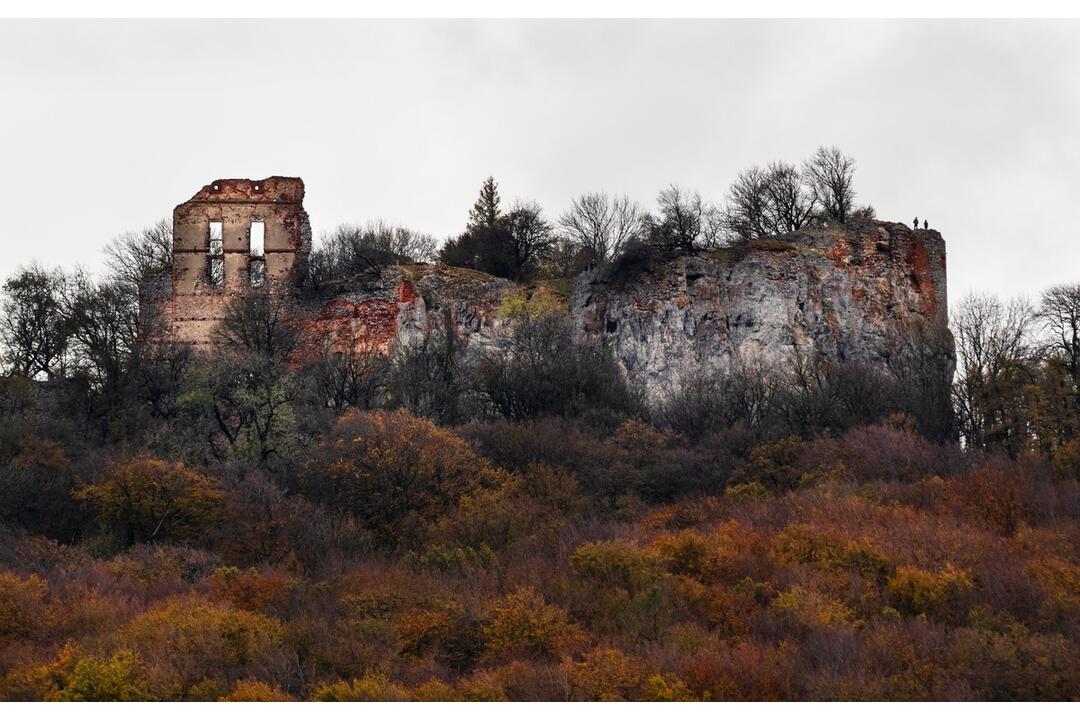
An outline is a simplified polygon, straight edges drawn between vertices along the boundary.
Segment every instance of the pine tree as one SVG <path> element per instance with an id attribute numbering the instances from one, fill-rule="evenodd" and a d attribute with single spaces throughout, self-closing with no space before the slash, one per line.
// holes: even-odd
<path id="1" fill-rule="evenodd" d="M 479 197 L 470 212 L 468 227 L 469 231 L 484 228 L 491 228 L 495 226 L 501 214 L 499 207 L 500 199 L 497 188 L 497 184 L 490 175 L 484 182 L 481 188 Z"/>

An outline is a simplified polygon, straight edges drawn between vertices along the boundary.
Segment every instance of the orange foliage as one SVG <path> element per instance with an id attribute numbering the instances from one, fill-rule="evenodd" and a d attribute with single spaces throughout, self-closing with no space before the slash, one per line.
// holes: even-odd
<path id="1" fill-rule="evenodd" d="M 138 542 L 146 542 L 195 539 L 215 519 L 222 496 L 213 479 L 188 468 L 181 463 L 164 461 L 147 456 L 138 456 L 129 460 L 110 463 L 95 482 L 76 493 L 77 497 L 95 505 L 101 525 L 128 545 Z"/>

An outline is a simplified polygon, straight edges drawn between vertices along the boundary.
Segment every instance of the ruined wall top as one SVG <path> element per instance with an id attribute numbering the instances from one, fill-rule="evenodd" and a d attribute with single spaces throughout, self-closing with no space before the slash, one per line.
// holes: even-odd
<path id="1" fill-rule="evenodd" d="M 219 179 L 205 186 L 187 202 L 244 203 L 302 203 L 305 192 L 303 180 L 297 177 L 272 176 L 261 180 L 243 179 Z"/>

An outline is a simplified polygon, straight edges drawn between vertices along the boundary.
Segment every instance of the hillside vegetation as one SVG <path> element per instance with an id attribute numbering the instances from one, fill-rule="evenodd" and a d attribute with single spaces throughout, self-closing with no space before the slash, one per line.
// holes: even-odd
<path id="1" fill-rule="evenodd" d="M 533 291 L 509 294 L 498 311 L 515 322 L 503 348 L 474 347 L 439 327 L 386 355 L 365 348 L 321 353 L 304 369 L 289 361 L 299 338 L 274 294 L 238 300 L 220 327 L 220 352 L 203 355 L 149 333 L 138 307 L 138 283 L 168 258 L 167 226 L 158 226 L 113 246 L 114 274 L 99 280 L 31 266 L 4 283 L 0 304 L 0 699 L 9 700 L 933 700 L 1070 700 L 1080 694 L 1080 285 L 1051 288 L 1037 305 L 972 295 L 953 309 L 958 368 L 950 397 L 928 397 L 914 372 L 887 379 L 856 364 L 805 358 L 788 368 L 742 364 L 684 379 L 657 403 L 627 384 L 607 345 L 578 338 L 564 311 L 566 281 L 530 278 Z M 493 234 L 503 242 L 529 232 L 531 209 L 498 216 L 494 183 L 450 256 L 466 257 Z M 685 197 L 668 194 L 668 213 L 651 220 L 651 245 L 668 253 L 704 251 L 677 223 Z M 363 233 L 339 239 L 321 260 L 322 283 L 361 272 Z M 804 208 L 837 223 L 853 212 L 849 194 L 823 209 L 817 195 Z M 763 188 L 801 177 L 778 165 Z M 757 238 L 761 214 L 737 227 Z M 529 263 L 517 255 L 511 276 L 529 275 Z M 416 235 L 367 233 L 410 244 Z M 586 261 L 605 260 L 606 244 Z"/>

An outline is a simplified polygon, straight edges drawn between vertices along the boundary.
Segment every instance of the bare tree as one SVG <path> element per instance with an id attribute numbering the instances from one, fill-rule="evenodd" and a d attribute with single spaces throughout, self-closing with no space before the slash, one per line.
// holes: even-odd
<path id="1" fill-rule="evenodd" d="M 172 224 L 166 219 L 162 219 L 138 232 L 126 232 L 116 237 L 105 246 L 106 264 L 112 278 L 123 285 L 133 297 L 137 297 L 142 286 L 148 280 L 171 267 L 172 253 Z"/>
<path id="2" fill-rule="evenodd" d="M 780 234 L 797 231 L 809 222 L 816 207 L 811 190 L 807 187 L 803 175 L 794 164 L 775 162 L 770 164 L 765 173 L 765 192 L 767 197 L 765 226 L 774 234 Z"/>
<path id="3" fill-rule="evenodd" d="M 749 359 L 736 356 L 729 367 L 721 369 L 699 368 L 686 377 L 657 402 L 652 410 L 655 421 L 687 437 L 697 439 L 712 433 L 738 426 L 748 431 L 758 432 L 765 425 L 774 409 L 773 401 L 778 385 L 778 377 L 773 367 L 759 358 Z"/>
<path id="4" fill-rule="evenodd" d="M 951 319 L 950 324 L 956 341 L 957 375 L 953 391 L 960 431 L 969 445 L 975 447 L 1001 446 L 1016 454 L 1024 442 L 1024 388 L 1029 382 L 1039 354 L 1031 336 L 1037 321 L 1036 309 L 1027 301 L 1019 298 L 1005 303 L 991 295 L 969 295 L 961 301 Z"/>
<path id="5" fill-rule="evenodd" d="M 458 424 L 465 416 L 466 379 L 470 372 L 468 353 L 455 332 L 449 309 L 444 307 L 442 322 L 431 328 L 416 342 L 400 344 L 395 353 L 387 389 L 390 405 L 406 408 L 414 414 L 430 418 L 441 424 Z"/>
<path id="6" fill-rule="evenodd" d="M 771 219 L 769 204 L 769 173 L 756 165 L 741 171 L 729 189 L 725 217 L 725 223 L 729 231 L 736 237 L 742 240 L 747 240 L 771 233 L 772 228 L 767 226 Z"/>
<path id="7" fill-rule="evenodd" d="M 323 237 L 318 247 L 312 252 L 308 267 L 309 276 L 314 285 L 366 272 L 375 272 L 388 265 L 415 262 L 428 262 L 435 259 L 437 242 L 432 236 L 387 223 L 380 220 L 363 225 L 342 224 Z"/>
<path id="8" fill-rule="evenodd" d="M 715 247 L 723 242 L 723 214 L 711 203 L 704 201 L 698 192 L 683 189 L 676 185 L 672 185 L 660 192 L 657 198 L 659 217 L 647 216 L 645 220 L 646 238 L 649 244 L 660 249 L 688 251 L 698 247 Z"/>
<path id="9" fill-rule="evenodd" d="M 138 305 L 131 302 L 130 288 L 121 280 L 98 282 L 83 273 L 77 273 L 68 284 L 63 297 L 71 341 L 71 364 L 101 390 L 107 403 L 114 404 L 121 402 L 127 373 L 138 342 L 140 326 Z"/>
<path id="10" fill-rule="evenodd" d="M 828 218 L 840 223 L 846 223 L 851 213 L 855 196 L 853 181 L 855 161 L 836 147 L 826 147 L 822 146 L 804 163 L 803 172 L 813 192 L 814 200 Z"/>
<path id="11" fill-rule="evenodd" d="M 389 382 L 390 358 L 377 348 L 363 345 L 354 336 L 343 350 L 338 350 L 329 343 L 323 345 L 318 362 L 314 364 L 312 371 L 320 399 L 338 415 L 349 407 L 365 410 L 373 408 Z"/>
<path id="12" fill-rule="evenodd" d="M 626 195 L 610 197 L 604 192 L 582 194 L 573 200 L 570 209 L 560 217 L 560 227 L 573 243 L 584 249 L 590 260 L 603 263 L 616 257 L 627 242 L 640 236 L 643 226 L 643 210 Z"/>
<path id="13" fill-rule="evenodd" d="M 47 270 L 36 263 L 20 270 L 3 284 L 3 297 L 0 303 L 0 339 L 3 343 L 3 357 L 5 365 L 13 372 L 32 377 L 39 374 L 50 378 L 63 373 L 62 365 L 69 345 L 70 331 L 64 300 L 68 278 L 61 270 Z"/>
<path id="14" fill-rule="evenodd" d="M 215 332 L 216 339 L 234 350 L 277 360 L 284 360 L 294 348 L 297 338 L 296 330 L 290 316 L 287 299 L 275 293 L 268 293 L 238 298 L 229 305 L 225 315 Z"/>
<path id="15" fill-rule="evenodd" d="M 1080 282 L 1055 286 L 1045 291 L 1042 296 L 1039 311 L 1039 316 L 1049 334 L 1050 347 L 1061 355 L 1067 371 L 1075 382 L 1080 382 Z"/>

